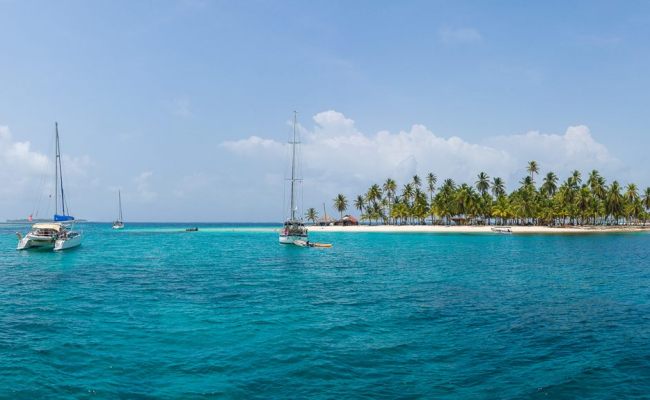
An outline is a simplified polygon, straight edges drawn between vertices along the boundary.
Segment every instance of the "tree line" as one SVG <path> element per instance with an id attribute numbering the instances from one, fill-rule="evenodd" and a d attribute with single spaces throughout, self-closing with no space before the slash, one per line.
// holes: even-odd
<path id="1" fill-rule="evenodd" d="M 389 177 L 382 185 L 372 184 L 365 193 L 357 195 L 352 206 L 359 211 L 362 220 L 372 224 L 442 224 L 553 225 L 596 225 L 645 224 L 650 217 L 650 187 L 640 194 L 636 184 L 630 183 L 623 187 L 616 179 L 609 184 L 597 170 L 592 170 L 584 180 L 580 171 L 574 171 L 562 183 L 554 172 L 547 172 L 538 186 L 539 170 L 538 162 L 530 161 L 526 169 L 528 173 L 519 183 L 518 187 L 507 194 L 505 182 L 501 177 L 490 178 L 486 172 L 479 172 L 473 185 L 465 183 L 458 184 L 451 179 L 445 179 L 439 187 L 437 177 L 434 173 L 427 174 L 424 182 L 417 174 L 398 191 L 397 182 Z M 342 194 L 338 194 L 333 200 L 334 207 L 342 217 L 349 207 L 348 199 Z M 306 220 L 316 222 L 319 217 L 315 208 L 309 208 L 306 213 Z"/>

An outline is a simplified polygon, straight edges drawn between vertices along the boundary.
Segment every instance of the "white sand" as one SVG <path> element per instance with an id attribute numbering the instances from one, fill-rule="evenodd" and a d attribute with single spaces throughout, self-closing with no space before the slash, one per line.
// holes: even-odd
<path id="1" fill-rule="evenodd" d="M 491 226 L 467 226 L 413 225 L 361 225 L 357 226 L 308 226 L 310 232 L 372 232 L 397 233 L 492 233 Z M 598 226 L 570 227 L 523 226 L 511 226 L 512 234 L 550 234 L 573 233 L 600 233 L 623 232 L 638 232 L 643 231 L 650 232 L 650 226 L 643 227 L 637 226 L 610 226 L 606 227 Z"/>

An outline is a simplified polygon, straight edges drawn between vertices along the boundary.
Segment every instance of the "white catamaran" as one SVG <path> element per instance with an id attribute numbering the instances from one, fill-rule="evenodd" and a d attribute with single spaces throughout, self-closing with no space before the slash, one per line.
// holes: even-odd
<path id="1" fill-rule="evenodd" d="M 292 154 L 290 186 L 290 210 L 289 217 L 285 222 L 279 236 L 279 243 L 284 244 L 295 244 L 296 241 L 308 243 L 308 232 L 302 218 L 297 216 L 298 208 L 296 194 L 297 185 L 302 181 L 297 176 L 296 153 L 296 146 L 300 143 L 298 139 L 296 131 L 297 113 L 294 111 L 293 132 L 293 139 L 290 141 Z"/>
<path id="2" fill-rule="evenodd" d="M 117 220 L 113 222 L 112 228 L 115 229 L 123 229 L 124 227 L 122 211 L 121 195 L 121 191 L 118 190 L 118 195 L 119 211 L 118 218 Z"/>
<path id="3" fill-rule="evenodd" d="M 29 233 L 24 236 L 17 234 L 19 239 L 17 249 L 22 250 L 32 248 L 51 248 L 55 251 L 63 250 L 75 247 L 80 245 L 82 240 L 82 233 L 73 230 L 73 225 L 74 217 L 67 214 L 67 207 L 63 185 L 63 178 L 62 174 L 58 124 L 55 122 L 55 204 L 53 222 L 43 223 L 37 223 L 33 225 Z M 59 196 L 60 194 L 61 214 L 58 214 L 59 206 Z"/>

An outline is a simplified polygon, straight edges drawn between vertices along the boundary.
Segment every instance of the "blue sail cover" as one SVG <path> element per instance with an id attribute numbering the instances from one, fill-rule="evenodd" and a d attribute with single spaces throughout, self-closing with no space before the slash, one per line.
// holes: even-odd
<path id="1" fill-rule="evenodd" d="M 54 217 L 54 221 L 58 222 L 74 220 L 74 217 L 72 216 L 63 215 L 55 214 Z"/>

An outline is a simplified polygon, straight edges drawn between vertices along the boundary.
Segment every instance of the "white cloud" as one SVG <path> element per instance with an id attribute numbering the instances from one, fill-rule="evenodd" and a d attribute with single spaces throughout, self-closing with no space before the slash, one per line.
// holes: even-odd
<path id="1" fill-rule="evenodd" d="M 482 41 L 483 39 L 482 35 L 476 29 L 470 28 L 456 28 L 444 27 L 439 30 L 439 37 L 442 43 L 449 45 L 458 44 L 467 44 L 478 43 Z"/>
<path id="2" fill-rule="evenodd" d="M 2 167 L 0 170 L 6 173 L 21 170 L 22 172 L 41 174 L 48 171 L 49 165 L 48 157 L 43 154 L 31 150 L 31 145 L 29 141 L 20 142 L 13 140 L 12 135 L 8 127 L 4 126 L 0 126 L 0 164 Z"/>
<path id="3" fill-rule="evenodd" d="M 271 139 L 264 139 L 257 136 L 251 136 L 250 138 L 232 141 L 226 141 L 222 143 L 222 146 L 235 153 L 244 154 L 249 154 L 252 152 L 256 152 L 260 149 L 273 152 L 282 151 L 284 145 Z"/>
<path id="4" fill-rule="evenodd" d="M 490 145 L 501 148 L 512 154 L 516 154 L 518 160 L 535 159 L 541 161 L 545 170 L 549 170 L 565 172 L 576 169 L 585 171 L 595 168 L 599 168 L 610 173 L 615 173 L 623 168 L 622 163 L 611 154 L 605 146 L 594 139 L 588 127 L 583 125 L 569 127 L 563 135 L 553 134 L 544 134 L 534 131 L 523 134 L 497 137 L 489 140 Z"/>
<path id="5" fill-rule="evenodd" d="M 502 176 L 512 187 L 524 174 L 527 161 L 535 159 L 544 171 L 551 169 L 562 176 L 574 169 L 586 171 L 596 168 L 605 173 L 621 172 L 622 164 L 610 154 L 606 147 L 594 139 L 586 126 L 570 126 L 564 134 L 544 134 L 533 132 L 491 138 L 481 143 L 473 143 L 456 136 L 446 138 L 436 135 L 423 125 L 415 124 L 409 129 L 394 133 L 383 131 L 368 135 L 357 130 L 353 120 L 338 112 L 331 110 L 316 114 L 313 119 L 316 125 L 311 129 L 302 129 L 302 155 L 306 187 L 328 196 L 341 192 L 352 194 L 360 193 L 372 182 L 382 183 L 388 176 L 397 179 L 401 185 L 416 173 L 422 176 L 429 172 L 434 172 L 441 178 L 451 177 L 457 181 L 473 183 L 478 172 L 485 171 L 491 176 Z M 224 148 L 247 158 L 247 162 L 264 157 L 267 165 L 287 165 L 286 144 L 273 140 L 253 136 L 247 139 L 223 143 Z M 248 168 L 268 168 L 253 162 Z M 272 158 L 274 163 L 268 164 L 268 158 Z"/>
<path id="6" fill-rule="evenodd" d="M 19 198 L 27 191 L 33 191 L 33 185 L 42 177 L 51 173 L 51 164 L 47 156 L 31 149 L 31 143 L 28 141 L 18 141 L 14 140 L 8 127 L 4 126 L 0 126 L 0 183 L 0 196 L 5 197 Z"/>

